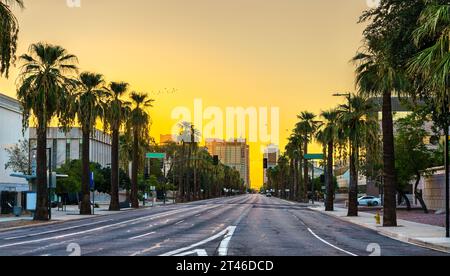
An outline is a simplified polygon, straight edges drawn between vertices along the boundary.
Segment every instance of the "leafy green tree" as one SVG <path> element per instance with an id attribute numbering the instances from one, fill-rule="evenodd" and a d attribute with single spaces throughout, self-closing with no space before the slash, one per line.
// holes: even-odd
<path id="1" fill-rule="evenodd" d="M 399 190 L 401 194 L 405 194 L 402 191 L 413 181 L 415 181 L 415 197 L 420 203 L 425 213 L 429 213 L 421 191 L 418 190 L 418 186 L 421 180 L 422 174 L 426 173 L 426 170 L 432 167 L 439 165 L 439 160 L 436 160 L 436 151 L 429 148 L 424 142 L 430 135 L 423 127 L 424 118 L 414 113 L 407 117 L 398 120 L 396 124 L 397 133 L 395 142 L 396 144 L 396 153 L 397 157 L 396 161 L 396 165 L 398 172 L 398 178 Z M 410 208 L 409 202 L 407 199 L 408 207 Z"/>
<path id="2" fill-rule="evenodd" d="M 83 173 L 82 168 L 84 164 L 82 160 L 73 160 L 62 165 L 57 171 L 58 174 L 69 175 L 65 178 L 58 179 L 56 189 L 56 193 L 59 194 L 78 193 L 82 192 L 82 175 Z M 101 166 L 100 164 L 96 163 L 89 163 L 89 170 L 94 173 L 94 184 L 95 188 L 105 186 L 105 181 Z M 90 185 L 89 190 L 90 192 Z"/>
<path id="3" fill-rule="evenodd" d="M 53 118 L 57 117 L 61 126 L 67 127 L 70 123 L 71 119 L 67 111 L 71 98 L 70 94 L 76 86 L 76 80 L 71 76 L 77 72 L 76 64 L 77 60 L 76 56 L 70 54 L 62 47 L 44 43 L 31 44 L 28 54 L 21 55 L 20 60 L 23 64 L 19 75 L 17 97 L 22 106 L 23 112 L 23 128 L 28 128 L 29 120 L 32 115 L 34 119 L 37 133 L 37 204 L 34 220 L 48 220 L 47 166 L 47 127 Z"/>
<path id="4" fill-rule="evenodd" d="M 29 144 L 28 140 L 24 139 L 17 144 L 10 148 L 5 149 L 9 157 L 8 161 L 5 165 L 5 169 L 12 169 L 14 172 L 19 173 L 26 175 L 29 173 L 30 164 L 29 157 Z"/>
<path id="5" fill-rule="evenodd" d="M 96 185 L 96 189 L 98 192 L 105 193 L 111 195 L 111 177 L 112 173 L 110 167 L 106 167 L 101 169 L 101 172 L 105 181 Z M 119 179 L 118 186 L 120 189 L 129 190 L 131 186 L 131 180 L 128 175 L 123 169 L 119 169 Z"/>
<path id="6" fill-rule="evenodd" d="M 15 62 L 15 56 L 17 48 L 17 44 L 19 29 L 19 24 L 17 19 L 13 13 L 11 7 L 16 6 L 24 8 L 23 0 L 0 0 L 0 64 L 0 76 L 4 75 L 8 78 L 10 65 Z"/>

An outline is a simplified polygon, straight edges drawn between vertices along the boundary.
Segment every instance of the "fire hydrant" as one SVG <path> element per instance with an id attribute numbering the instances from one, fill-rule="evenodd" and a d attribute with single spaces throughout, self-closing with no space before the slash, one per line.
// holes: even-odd
<path id="1" fill-rule="evenodd" d="M 377 213 L 374 218 L 375 218 L 376 222 L 377 225 L 381 225 L 381 217 L 380 212 L 377 212 Z"/>

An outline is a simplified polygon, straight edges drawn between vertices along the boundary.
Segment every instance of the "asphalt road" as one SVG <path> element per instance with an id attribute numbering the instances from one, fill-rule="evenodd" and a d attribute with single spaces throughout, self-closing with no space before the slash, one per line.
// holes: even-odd
<path id="1" fill-rule="evenodd" d="M 236 197 L 207 200 L 193 203 L 175 205 L 150 209 L 144 209 L 52 225 L 40 226 L 4 232 L 0 232 L 0 256 L 67 256 L 71 255 L 120 256 L 194 256 L 198 255 L 239 256 L 335 256 L 402 255 L 413 256 L 444 255 L 441 253 L 393 240 L 361 227 L 353 225 L 308 209 L 306 205 L 296 204 L 274 198 L 269 198 L 259 195 L 244 195 Z"/>

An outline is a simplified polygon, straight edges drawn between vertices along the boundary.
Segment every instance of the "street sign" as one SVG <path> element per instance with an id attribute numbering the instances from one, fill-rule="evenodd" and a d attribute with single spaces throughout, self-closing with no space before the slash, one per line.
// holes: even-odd
<path id="1" fill-rule="evenodd" d="M 304 159 L 309 160 L 320 160 L 324 159 L 324 155 L 322 154 L 306 154 L 305 156 L 304 154 Z"/>
<path id="2" fill-rule="evenodd" d="M 90 189 L 93 190 L 95 189 L 94 174 L 94 172 L 91 172 L 90 175 Z"/>
<path id="3" fill-rule="evenodd" d="M 146 156 L 147 159 L 165 159 L 166 157 L 166 153 L 147 153 Z"/>

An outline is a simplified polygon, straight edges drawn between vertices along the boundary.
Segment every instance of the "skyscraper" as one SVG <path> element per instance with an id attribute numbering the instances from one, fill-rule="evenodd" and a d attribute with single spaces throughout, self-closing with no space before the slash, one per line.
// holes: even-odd
<path id="1" fill-rule="evenodd" d="M 249 189 L 251 185 L 250 176 L 249 144 L 248 146 L 245 139 L 241 139 L 229 141 L 226 141 L 218 139 L 206 139 L 206 147 L 208 151 L 212 156 L 217 155 L 222 163 L 239 171 L 241 177 L 244 181 L 245 184 Z"/>

